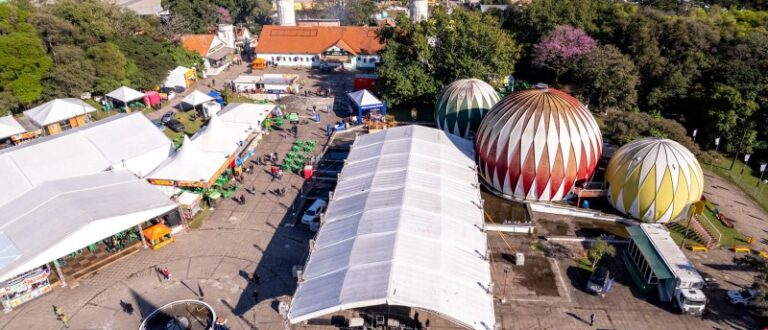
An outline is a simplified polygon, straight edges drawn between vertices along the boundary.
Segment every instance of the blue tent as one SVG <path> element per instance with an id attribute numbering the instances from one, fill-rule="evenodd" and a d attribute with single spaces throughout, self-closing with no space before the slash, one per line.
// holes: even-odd
<path id="1" fill-rule="evenodd" d="M 219 92 L 215 90 L 211 90 L 207 95 L 211 97 L 218 103 L 223 106 L 225 102 L 224 101 L 223 97 L 220 92 Z"/>
<path id="2" fill-rule="evenodd" d="M 376 97 L 372 93 L 365 89 L 352 92 L 347 94 L 351 102 L 350 105 L 353 108 L 357 108 L 358 116 L 357 123 L 361 125 L 364 112 L 376 111 L 380 111 L 385 117 L 386 113 L 386 105 Z"/>

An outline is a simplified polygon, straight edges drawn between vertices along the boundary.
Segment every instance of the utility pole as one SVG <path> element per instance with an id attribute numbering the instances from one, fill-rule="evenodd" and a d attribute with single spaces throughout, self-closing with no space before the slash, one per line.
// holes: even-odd
<path id="1" fill-rule="evenodd" d="M 737 158 L 738 158 L 740 150 L 741 150 L 742 146 L 744 140 L 748 130 L 746 129 L 745 129 L 743 134 L 737 147 L 735 155 L 731 165 L 730 166 L 729 171 L 732 171 L 735 164 Z"/>
<path id="2" fill-rule="evenodd" d="M 744 162 L 745 162 L 740 172 L 739 178 L 741 178 L 743 175 L 744 171 L 748 164 L 748 162 L 751 156 L 751 154 L 745 154 L 744 158 Z"/>

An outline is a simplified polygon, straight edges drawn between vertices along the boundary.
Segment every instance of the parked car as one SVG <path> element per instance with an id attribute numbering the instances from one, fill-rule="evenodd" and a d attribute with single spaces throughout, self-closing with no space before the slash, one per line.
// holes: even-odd
<path id="1" fill-rule="evenodd" d="M 326 201 L 320 199 L 316 199 L 305 212 L 301 219 L 302 224 L 310 225 L 313 222 L 319 219 L 320 214 L 324 212 L 327 205 Z"/>
<path id="2" fill-rule="evenodd" d="M 758 291 L 750 288 L 751 289 L 735 290 L 731 290 L 727 291 L 727 295 L 730 303 L 735 305 L 748 306 L 752 306 L 755 304 L 756 298 L 758 295 Z"/>
<path id="3" fill-rule="evenodd" d="M 182 132 L 186 129 L 185 128 L 184 124 L 179 121 L 175 119 L 170 119 L 166 124 L 166 126 L 175 132 Z"/>
<path id="4" fill-rule="evenodd" d="M 163 131 L 165 127 L 162 121 L 157 119 L 154 119 L 150 121 L 161 131 Z"/>
<path id="5" fill-rule="evenodd" d="M 600 266 L 592 273 L 588 281 L 587 280 L 586 291 L 594 294 L 604 296 L 607 288 L 607 285 L 610 280 L 610 273 L 608 269 L 604 267 Z"/>
<path id="6" fill-rule="evenodd" d="M 169 111 L 164 114 L 161 119 L 162 123 L 167 124 L 170 120 L 175 118 L 175 112 L 171 111 Z"/>
<path id="7" fill-rule="evenodd" d="M 332 72 L 337 70 L 343 66 L 339 63 L 335 62 L 322 62 L 319 67 L 320 71 L 325 72 Z"/>

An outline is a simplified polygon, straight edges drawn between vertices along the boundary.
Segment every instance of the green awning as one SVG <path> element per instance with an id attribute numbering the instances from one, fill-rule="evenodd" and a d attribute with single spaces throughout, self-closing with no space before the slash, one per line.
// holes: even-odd
<path id="1" fill-rule="evenodd" d="M 630 236 L 652 270 L 653 272 L 659 280 L 670 279 L 674 276 L 652 244 L 647 236 L 639 226 L 631 226 L 627 228 L 627 230 Z"/>

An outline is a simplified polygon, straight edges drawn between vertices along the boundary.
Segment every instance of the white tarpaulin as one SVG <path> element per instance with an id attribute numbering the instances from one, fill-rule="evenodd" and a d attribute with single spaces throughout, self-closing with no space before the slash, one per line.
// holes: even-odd
<path id="1" fill-rule="evenodd" d="M 170 71 L 163 85 L 165 87 L 173 88 L 180 87 L 186 89 L 187 85 L 186 74 L 190 69 L 182 66 L 179 66 L 174 69 Z"/>
<path id="2" fill-rule="evenodd" d="M 229 103 L 219 114 L 219 119 L 234 129 L 247 132 L 260 131 L 263 123 L 266 119 L 269 113 L 275 108 L 275 104 L 271 103 L 262 104 L 246 103 Z"/>
<path id="3" fill-rule="evenodd" d="M 123 103 L 128 103 L 132 101 L 142 99 L 145 94 L 131 88 L 123 86 L 105 95 L 108 97 L 119 101 Z"/>
<path id="4" fill-rule="evenodd" d="M 55 123 L 92 112 L 97 110 L 80 99 L 72 98 L 66 98 L 64 99 L 56 99 L 45 103 L 29 110 L 24 111 L 24 115 L 37 125 L 41 127 Z"/>
<path id="5" fill-rule="evenodd" d="M 472 142 L 435 129 L 419 126 L 403 126 L 360 137 L 354 143 L 316 239 L 316 243 L 290 306 L 288 317 L 291 323 L 297 323 L 341 310 L 386 304 L 422 308 L 436 312 L 467 327 L 478 329 L 493 329 L 495 322 L 492 296 L 486 290 L 491 282 L 490 265 L 484 258 L 487 247 L 486 235 L 480 229 L 484 222 L 475 167 Z"/>
<path id="6" fill-rule="evenodd" d="M 143 114 L 138 113 L 116 115 L 96 122 L 51 136 L 40 138 L 0 151 L 0 205 L 7 203 L 35 186 L 46 181 L 97 173 L 112 168 L 116 169 L 125 168 L 140 176 L 144 176 L 155 168 L 168 157 L 172 150 L 172 142 L 161 132 Z"/>
<path id="7" fill-rule="evenodd" d="M 209 101 L 213 101 L 214 99 L 212 97 L 197 90 L 195 90 L 190 94 L 183 99 L 182 101 L 187 104 L 193 107 L 195 107 Z"/>
<path id="8" fill-rule="evenodd" d="M 208 182 L 227 161 L 231 153 L 223 152 L 205 151 L 196 146 L 187 136 L 184 136 L 184 140 L 181 148 L 165 161 L 161 165 L 147 177 L 151 179 L 196 182 Z"/>
<path id="9" fill-rule="evenodd" d="M 9 116 L 0 117 L 0 139 L 4 139 L 17 134 L 25 133 L 26 131 L 13 117 L 12 115 L 7 115 Z"/>
<path id="10" fill-rule="evenodd" d="M 15 199 L 12 203 L 7 203 L 0 208 L 0 281 L 4 280 L 52 261 L 98 241 L 176 208 L 176 204 L 159 190 L 130 172 L 120 170 L 45 182 Z"/>
<path id="11" fill-rule="evenodd" d="M 192 142 L 201 150 L 215 152 L 223 152 L 228 154 L 232 154 L 237 150 L 248 135 L 246 132 L 233 129 L 226 124 L 214 113 L 211 116 L 207 124 L 192 137 Z"/>

